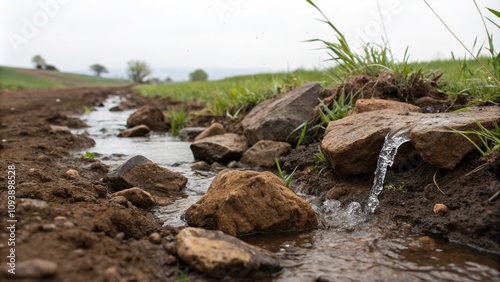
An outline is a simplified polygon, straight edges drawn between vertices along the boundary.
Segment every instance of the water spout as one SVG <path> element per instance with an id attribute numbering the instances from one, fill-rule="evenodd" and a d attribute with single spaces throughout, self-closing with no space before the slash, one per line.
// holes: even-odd
<path id="1" fill-rule="evenodd" d="M 400 145 L 410 140 L 409 137 L 409 128 L 403 128 L 390 132 L 386 135 L 384 144 L 380 153 L 375 174 L 373 187 L 367 202 L 366 210 L 374 213 L 379 204 L 378 196 L 382 191 L 385 178 L 388 167 L 392 165 L 396 154 L 398 149 Z"/>

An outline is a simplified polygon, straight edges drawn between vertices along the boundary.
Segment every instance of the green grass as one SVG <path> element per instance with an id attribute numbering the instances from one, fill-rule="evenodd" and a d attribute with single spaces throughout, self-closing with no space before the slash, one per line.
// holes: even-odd
<path id="1" fill-rule="evenodd" d="M 325 71 L 315 71 L 297 70 L 297 71 L 286 73 L 268 73 L 252 75 L 238 76 L 213 81 L 195 82 L 184 82 L 168 84 L 152 85 L 141 85 L 136 88 L 143 96 L 168 96 L 183 101 L 191 101 L 195 100 L 206 104 L 209 112 L 216 115 L 225 115 L 233 119 L 253 106 L 277 94 L 283 93 L 301 84 L 306 81 L 317 81 L 326 84 L 329 79 Z"/>
<path id="2" fill-rule="evenodd" d="M 125 80 L 112 79 L 76 74 L 60 72 L 40 70 L 16 68 L 0 66 L 0 89 L 15 90 L 21 89 L 42 88 L 67 87 L 90 86 L 112 86 L 125 85 L 131 83 Z"/>

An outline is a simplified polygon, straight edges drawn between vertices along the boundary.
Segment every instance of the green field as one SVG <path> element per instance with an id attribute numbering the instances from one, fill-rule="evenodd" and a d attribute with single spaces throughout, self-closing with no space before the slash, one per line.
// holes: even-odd
<path id="1" fill-rule="evenodd" d="M 12 90 L 34 88 L 74 87 L 85 86 L 112 86 L 125 85 L 130 83 L 129 81 L 123 80 L 103 78 L 92 76 L 52 71 L 30 69 L 16 68 L 0 66 L 0 89 L 5 89 Z"/>
<path id="2" fill-rule="evenodd" d="M 217 115 L 229 114 L 233 115 L 277 94 L 282 93 L 306 81 L 316 81 L 321 83 L 325 88 L 341 82 L 336 75 L 336 68 L 322 71 L 318 70 L 311 71 L 301 70 L 290 72 L 258 74 L 232 77 L 219 80 L 202 82 L 184 82 L 154 85 L 141 85 L 136 88 L 143 96 L 167 96 L 184 101 L 197 100 L 207 104 L 207 110 Z M 422 70 L 424 74 L 443 73 L 441 81 L 445 82 L 450 92 L 460 92 L 464 76 L 461 72 L 464 63 L 457 60 L 439 60 L 428 62 L 417 62 L 408 64 L 412 70 Z M 469 61 L 468 66 L 472 72 L 480 72 L 480 66 L 476 61 Z M 472 78 L 477 74 L 472 74 Z"/>

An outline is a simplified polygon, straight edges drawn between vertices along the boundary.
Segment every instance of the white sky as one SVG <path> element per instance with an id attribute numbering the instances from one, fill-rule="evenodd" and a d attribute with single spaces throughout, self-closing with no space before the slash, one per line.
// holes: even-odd
<path id="1" fill-rule="evenodd" d="M 310 69 L 328 66 L 324 61 L 328 56 L 318 43 L 304 43 L 303 41 L 314 38 L 333 40 L 334 35 L 327 25 L 316 20 L 322 16 L 304 0 L 194 0 L 184 1 L 162 0 L 100 0 L 0 0 L 0 65 L 32 68 L 31 58 L 38 53 L 50 63 L 65 71 L 90 72 L 87 66 L 98 62 L 111 70 L 114 76 L 122 75 L 128 60 L 144 60 L 160 73 L 168 69 L 234 69 L 235 73 L 255 70 L 264 71 L 291 70 L 301 67 Z M 452 52 L 458 55 L 464 55 L 465 51 L 421 0 L 378 0 L 385 24 L 389 41 L 395 55 L 401 58 L 407 45 L 413 60 L 427 60 L 450 57 Z M 350 1 L 315 0 L 315 2 L 338 28 L 346 35 L 351 45 L 359 49 L 361 39 L 377 42 L 384 36 L 376 0 Z M 472 47 L 476 36 L 479 43 L 485 42 L 486 37 L 481 18 L 476 10 L 472 0 L 427 0 L 468 47 Z M 500 11 L 500 0 L 476 0 L 485 15 L 494 18 L 484 7 L 490 7 Z M 496 47 L 500 48 L 500 31 L 489 24 L 490 31 L 494 32 Z M 360 36 L 365 31 L 368 35 Z"/>

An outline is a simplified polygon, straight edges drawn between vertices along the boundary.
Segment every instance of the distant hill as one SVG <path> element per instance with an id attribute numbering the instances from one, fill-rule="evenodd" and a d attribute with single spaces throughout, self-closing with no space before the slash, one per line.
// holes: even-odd
<path id="1" fill-rule="evenodd" d="M 132 82 L 125 80 L 104 78 L 79 74 L 68 73 L 53 71 L 30 69 L 0 66 L 0 89 L 6 89 L 10 90 L 34 88 L 74 87 L 85 86 L 116 86 L 129 84 Z"/>

